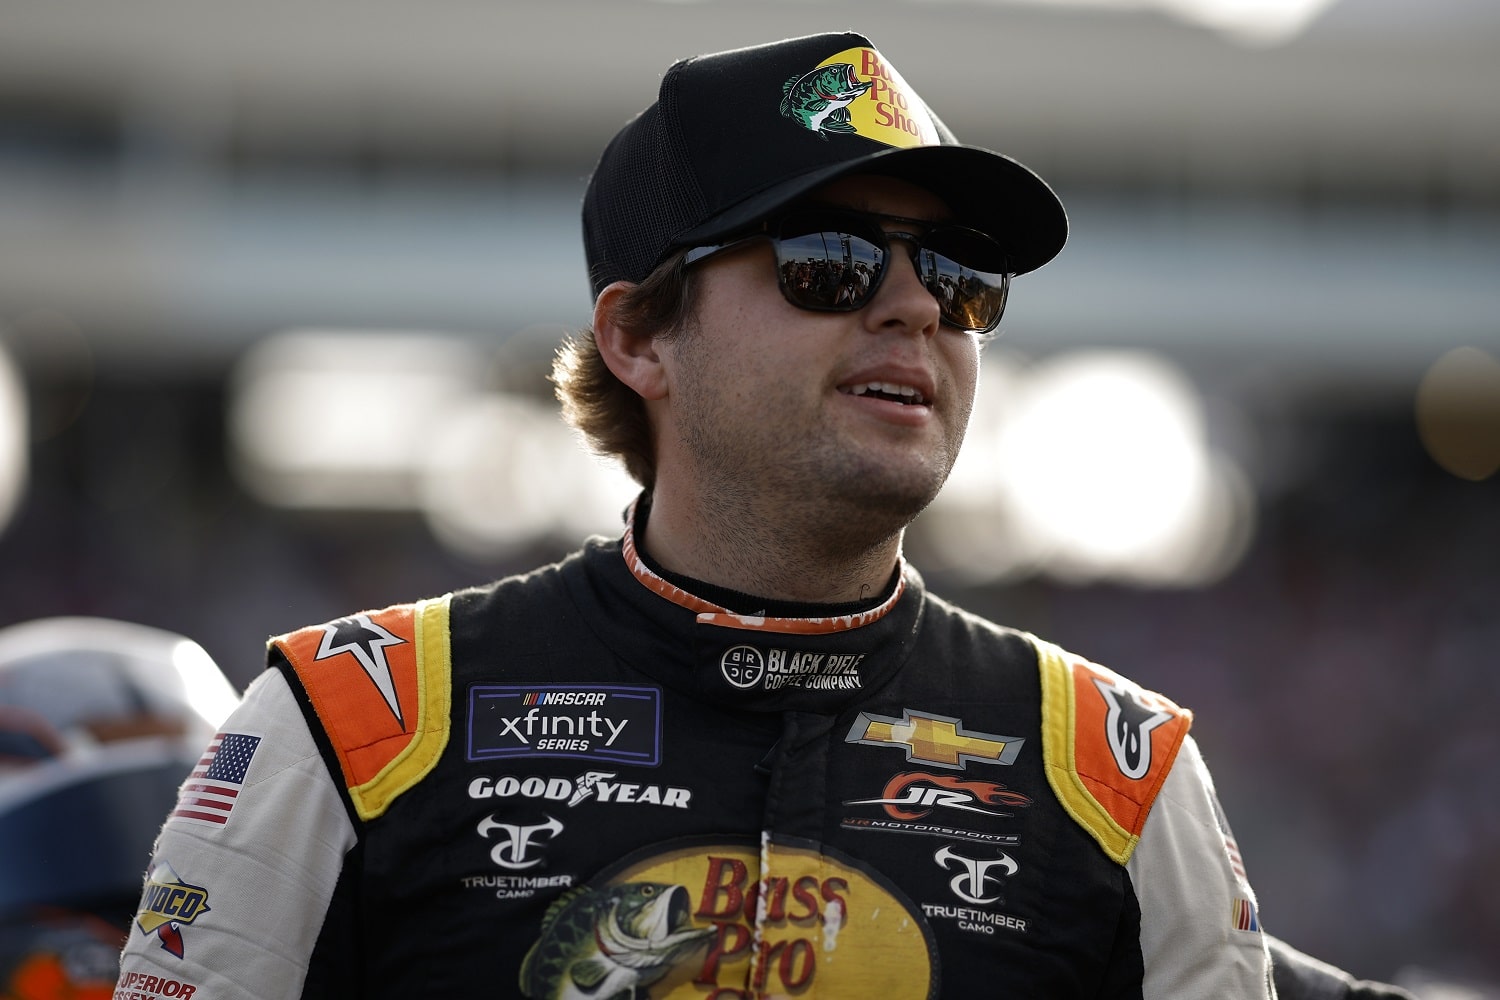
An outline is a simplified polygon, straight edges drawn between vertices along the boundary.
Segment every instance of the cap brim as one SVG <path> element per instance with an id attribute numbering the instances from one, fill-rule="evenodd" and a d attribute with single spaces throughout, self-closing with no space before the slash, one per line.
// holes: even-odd
<path id="1" fill-rule="evenodd" d="M 1067 240 L 1068 224 L 1065 210 L 1053 190 L 1030 169 L 1002 154 L 972 146 L 934 145 L 880 150 L 862 158 L 845 161 L 777 183 L 741 201 L 676 238 L 669 249 L 710 244 L 733 235 L 827 183 L 853 174 L 873 174 L 906 180 L 932 192 L 947 203 L 960 223 L 990 234 L 1006 247 L 1016 275 L 1040 268 L 1058 254 Z"/>

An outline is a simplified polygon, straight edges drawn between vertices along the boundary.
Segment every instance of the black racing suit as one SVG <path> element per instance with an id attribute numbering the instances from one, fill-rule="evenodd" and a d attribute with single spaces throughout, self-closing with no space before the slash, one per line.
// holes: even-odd
<path id="1" fill-rule="evenodd" d="M 117 997 L 716 997 L 1272 997 L 1257 908 L 1182 709 L 1107 670 L 1025 634 L 995 626 L 935 598 L 905 565 L 876 607 L 804 618 L 734 614 L 666 580 L 636 554 L 629 529 L 621 541 L 596 540 L 559 565 L 438 599 L 357 615 L 277 638 L 269 665 L 188 781 L 159 839 L 125 957 Z"/>

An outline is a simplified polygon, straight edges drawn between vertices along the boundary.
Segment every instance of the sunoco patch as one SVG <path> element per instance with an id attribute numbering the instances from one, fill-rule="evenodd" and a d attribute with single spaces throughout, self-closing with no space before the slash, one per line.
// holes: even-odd
<path id="1" fill-rule="evenodd" d="M 661 739 L 661 690 L 646 686 L 569 684 L 535 685 L 476 685 L 469 688 L 467 760 L 477 761 L 530 757 L 566 757 L 647 766 L 659 766 Z"/>

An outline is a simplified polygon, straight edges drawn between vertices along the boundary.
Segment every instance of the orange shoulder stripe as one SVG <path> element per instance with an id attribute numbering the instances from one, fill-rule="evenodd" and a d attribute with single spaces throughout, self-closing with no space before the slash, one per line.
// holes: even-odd
<path id="1" fill-rule="evenodd" d="M 393 799 L 422 779 L 436 763 L 449 738 L 450 674 L 447 597 L 355 615 L 284 635 L 273 640 L 296 672 L 335 751 L 358 815 L 367 820 L 382 814 Z"/>
<path id="2" fill-rule="evenodd" d="M 1192 724 L 1191 712 L 1101 666 L 1028 635 L 1038 652 L 1042 686 L 1044 764 L 1049 782 L 1069 813 L 1096 838 L 1109 856 L 1123 865 L 1130 859 L 1152 805 Z"/>

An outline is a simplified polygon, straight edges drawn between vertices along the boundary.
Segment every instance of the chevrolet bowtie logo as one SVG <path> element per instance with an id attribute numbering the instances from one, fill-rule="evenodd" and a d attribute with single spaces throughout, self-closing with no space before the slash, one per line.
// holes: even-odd
<path id="1" fill-rule="evenodd" d="M 1023 743 L 1023 739 L 965 730 L 959 719 L 915 712 L 905 708 L 900 719 L 862 712 L 846 737 L 846 742 L 877 746 L 899 746 L 905 748 L 907 761 L 962 770 L 969 760 L 1009 765 L 1013 763 Z"/>

